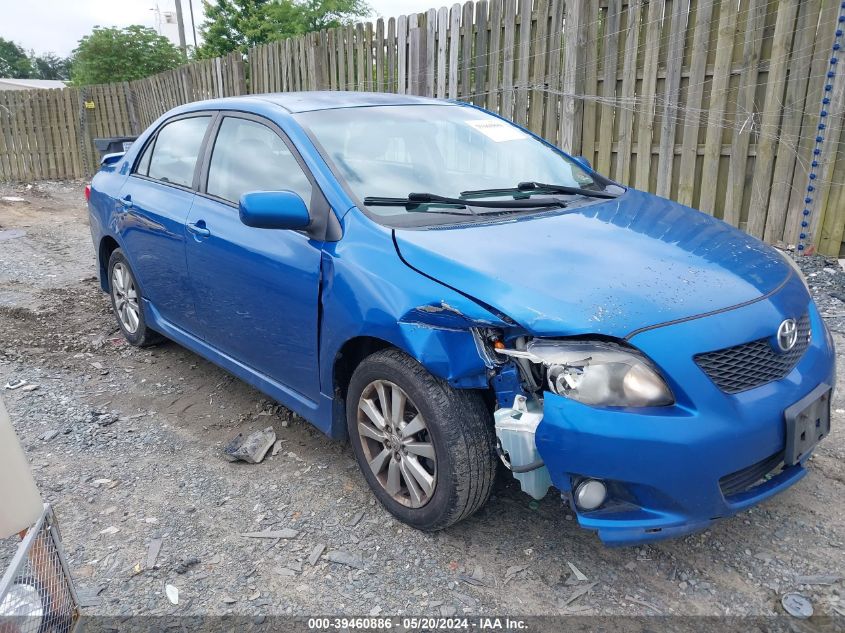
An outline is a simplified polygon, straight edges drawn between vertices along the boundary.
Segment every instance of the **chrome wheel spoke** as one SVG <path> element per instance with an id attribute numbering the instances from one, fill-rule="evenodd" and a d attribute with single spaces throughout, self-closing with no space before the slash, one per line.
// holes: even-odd
<path id="1" fill-rule="evenodd" d="M 421 415 L 417 414 L 409 423 L 402 428 L 401 433 L 402 438 L 408 438 L 418 433 L 426 428 Z"/>
<path id="2" fill-rule="evenodd" d="M 426 496 L 430 495 L 434 487 L 434 477 L 428 473 L 416 458 L 411 455 L 406 455 L 401 461 L 405 464 L 405 469 L 415 481 L 415 482 Z"/>
<path id="3" fill-rule="evenodd" d="M 384 468 L 386 462 L 390 459 L 391 455 L 391 450 L 385 448 L 369 462 L 370 467 L 374 474 L 378 475 Z"/>
<path id="4" fill-rule="evenodd" d="M 139 317 L 136 310 L 131 307 L 132 306 L 127 306 L 127 316 L 131 327 L 131 331 L 135 331 L 139 324 Z"/>
<path id="5" fill-rule="evenodd" d="M 388 467 L 387 479 L 385 487 L 386 491 L 393 496 L 397 495 L 401 491 L 400 462 L 396 460 L 391 460 Z"/>
<path id="6" fill-rule="evenodd" d="M 425 442 L 408 441 L 410 442 L 403 442 L 404 447 L 408 453 L 412 453 L 419 456 L 431 459 L 435 459 L 435 453 L 433 444 Z"/>
<path id="7" fill-rule="evenodd" d="M 412 507 L 421 507 L 423 499 L 423 494 L 413 476 L 409 472 L 407 460 L 402 460 L 400 463 L 400 467 L 410 498 Z"/>
<path id="8" fill-rule="evenodd" d="M 113 281 L 116 288 L 119 294 L 124 295 L 125 291 L 124 270 L 122 265 L 119 264 L 114 267 L 113 274 Z"/>
<path id="9" fill-rule="evenodd" d="M 394 425 L 398 427 L 404 420 L 405 407 L 406 403 L 406 394 L 396 385 L 391 385 L 391 419 Z"/>
<path id="10" fill-rule="evenodd" d="M 358 425 L 359 434 L 363 437 L 367 437 L 379 442 L 383 442 L 387 439 L 385 433 L 365 422 L 359 422 Z"/>
<path id="11" fill-rule="evenodd" d="M 383 420 L 388 419 L 389 405 L 384 383 L 378 381 L 375 385 L 375 389 L 378 397 L 378 410 L 380 411 Z"/>
<path id="12" fill-rule="evenodd" d="M 383 430 L 386 424 L 384 418 L 373 400 L 369 399 L 362 399 L 359 405 L 359 410 L 363 412 L 373 423 L 379 430 Z"/>

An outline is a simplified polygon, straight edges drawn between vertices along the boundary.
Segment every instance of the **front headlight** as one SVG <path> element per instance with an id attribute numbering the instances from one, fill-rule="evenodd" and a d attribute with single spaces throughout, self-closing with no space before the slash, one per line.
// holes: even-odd
<path id="1" fill-rule="evenodd" d="M 509 349 L 497 349 L 499 353 L 525 359 L 543 366 L 548 389 L 555 393 L 589 405 L 631 407 L 666 406 L 674 403 L 674 397 L 665 382 L 646 359 L 634 351 L 615 344 L 596 341 L 551 341 L 535 339 L 528 343 L 524 351 Z"/>

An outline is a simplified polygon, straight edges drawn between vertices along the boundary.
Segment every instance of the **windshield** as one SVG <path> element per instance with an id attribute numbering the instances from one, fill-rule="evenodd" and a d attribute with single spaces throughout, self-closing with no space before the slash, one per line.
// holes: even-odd
<path id="1" fill-rule="evenodd" d="M 310 131 L 358 199 L 381 197 L 404 198 L 413 192 L 426 192 L 456 198 L 467 191 L 517 187 L 520 182 L 542 182 L 582 189 L 602 189 L 605 184 L 596 182 L 580 165 L 509 123 L 473 108 L 447 105 L 410 105 L 335 109 L 303 113 L 296 116 Z M 370 205 L 368 211 L 379 216 L 396 216 L 415 212 L 415 207 Z M 513 199 L 513 194 L 491 192 L 489 199 Z"/>

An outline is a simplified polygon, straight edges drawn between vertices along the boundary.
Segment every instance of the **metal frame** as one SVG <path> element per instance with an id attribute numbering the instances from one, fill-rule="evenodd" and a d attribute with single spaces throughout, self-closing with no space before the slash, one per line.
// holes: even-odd
<path id="1" fill-rule="evenodd" d="M 24 538 L 18 546 L 17 550 L 3 576 L 0 580 L 0 603 L 2 603 L 10 588 L 14 585 L 19 573 L 29 558 L 34 543 L 44 529 L 48 533 L 59 560 L 71 598 L 73 606 L 72 618 L 77 622 L 79 617 L 79 600 L 75 589 L 63 546 L 61 542 L 61 534 L 51 504 L 45 503 L 42 512 L 33 526 L 28 529 Z"/>

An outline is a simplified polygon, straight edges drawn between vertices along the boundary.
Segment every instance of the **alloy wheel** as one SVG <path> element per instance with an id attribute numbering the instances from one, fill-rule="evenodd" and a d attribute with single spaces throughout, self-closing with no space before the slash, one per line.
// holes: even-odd
<path id="1" fill-rule="evenodd" d="M 365 458 L 379 483 L 395 501 L 411 508 L 421 508 L 432 498 L 436 484 L 437 462 L 434 445 L 423 416 L 401 387 L 387 380 L 377 380 L 370 383 L 363 391 L 358 403 L 357 428 Z"/>
<path id="2" fill-rule="evenodd" d="M 137 288 L 134 278 L 129 268 L 122 263 L 118 262 L 112 267 L 111 285 L 115 308 L 120 322 L 124 329 L 132 335 L 136 332 L 140 324 L 140 311 Z"/>

